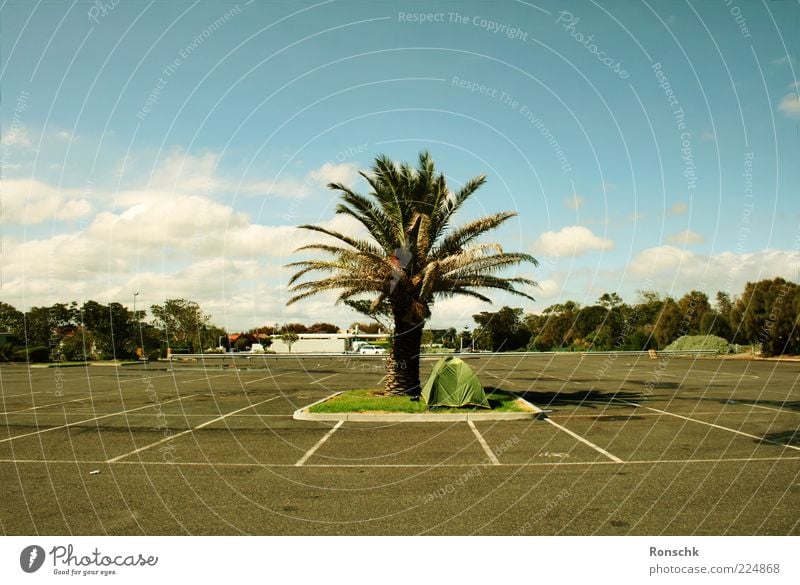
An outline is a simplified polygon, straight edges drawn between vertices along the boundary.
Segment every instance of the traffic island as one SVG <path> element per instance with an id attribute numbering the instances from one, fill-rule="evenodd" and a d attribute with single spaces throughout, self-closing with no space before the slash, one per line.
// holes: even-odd
<path id="1" fill-rule="evenodd" d="M 381 391 L 370 389 L 360 389 L 335 393 L 294 412 L 293 418 L 297 420 L 331 422 L 343 421 L 354 422 L 435 422 L 532 420 L 543 417 L 543 410 L 513 393 L 498 389 L 490 389 L 486 394 L 490 408 L 470 407 L 455 408 L 439 407 L 429 408 L 423 400 L 412 400 L 410 396 L 398 395 L 387 395 Z"/>

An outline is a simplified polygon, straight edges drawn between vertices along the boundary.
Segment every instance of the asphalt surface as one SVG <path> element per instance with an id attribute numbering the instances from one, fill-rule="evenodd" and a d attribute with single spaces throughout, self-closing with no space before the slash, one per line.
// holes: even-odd
<path id="1" fill-rule="evenodd" d="M 800 535 L 800 363 L 707 359 L 566 355 L 467 357 L 485 386 L 514 391 L 548 412 L 543 420 L 475 423 L 319 423 L 292 420 L 292 411 L 342 389 L 379 387 L 383 372 L 383 359 L 348 357 L 277 360 L 265 368 L 128 367 L 29 368 L 21 365 L 0 366 L 0 532 L 7 534 L 249 534 L 282 535 L 347 534 Z M 423 362 L 423 376 L 434 362 Z"/>

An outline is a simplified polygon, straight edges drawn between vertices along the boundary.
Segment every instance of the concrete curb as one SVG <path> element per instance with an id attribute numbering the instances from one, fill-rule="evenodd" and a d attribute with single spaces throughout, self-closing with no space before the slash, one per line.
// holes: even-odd
<path id="1" fill-rule="evenodd" d="M 331 422 L 343 421 L 348 422 L 381 422 L 420 423 L 459 422 L 533 420 L 541 418 L 545 415 L 540 408 L 518 396 L 517 400 L 524 404 L 531 411 L 527 412 L 515 412 L 495 413 L 489 412 L 412 414 L 402 413 L 377 414 L 373 413 L 312 413 L 308 410 L 344 392 L 338 392 L 295 411 L 292 419 L 306 421 Z"/>

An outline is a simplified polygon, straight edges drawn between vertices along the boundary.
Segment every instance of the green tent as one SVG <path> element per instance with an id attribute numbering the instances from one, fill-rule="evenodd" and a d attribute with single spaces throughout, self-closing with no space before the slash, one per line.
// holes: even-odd
<path id="1" fill-rule="evenodd" d="M 468 405 L 489 408 L 490 406 L 482 386 L 476 375 L 468 365 L 459 358 L 455 357 L 448 357 L 440 360 L 434 367 L 422 390 L 422 396 L 428 407 L 438 406 L 459 407 Z"/>

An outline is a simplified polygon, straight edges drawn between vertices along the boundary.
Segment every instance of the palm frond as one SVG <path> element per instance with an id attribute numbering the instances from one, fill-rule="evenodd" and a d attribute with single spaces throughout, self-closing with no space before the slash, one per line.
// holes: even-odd
<path id="1" fill-rule="evenodd" d="M 509 219 L 516 216 L 517 212 L 502 212 L 491 215 L 482 217 L 472 221 L 456 229 L 443 238 L 432 252 L 432 258 L 439 259 L 461 252 L 462 248 L 477 238 L 489 231 L 496 228 Z"/>
<path id="2" fill-rule="evenodd" d="M 330 236 L 343 242 L 349 245 L 353 248 L 371 257 L 377 258 L 381 258 L 385 252 L 382 249 L 376 246 L 371 242 L 350 237 L 337 231 L 320 226 L 304 224 L 306 225 L 297 226 L 301 229 L 318 232 Z"/>

